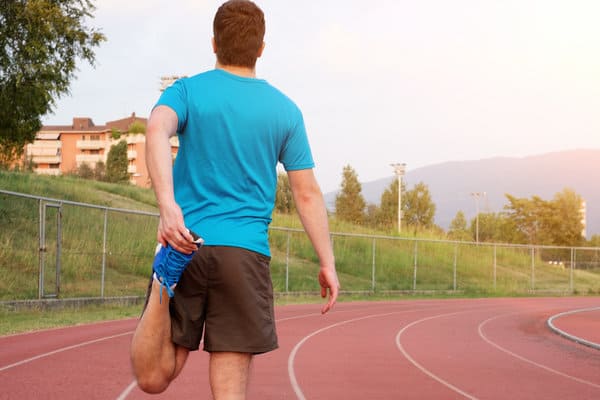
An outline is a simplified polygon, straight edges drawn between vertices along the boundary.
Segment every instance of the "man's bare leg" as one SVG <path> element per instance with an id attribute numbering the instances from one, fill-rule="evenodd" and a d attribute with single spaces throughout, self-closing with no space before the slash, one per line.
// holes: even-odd
<path id="1" fill-rule="evenodd" d="M 215 400 L 244 400 L 246 397 L 246 392 L 252 354 L 246 353 L 222 352 L 212 352 L 210 355 L 209 374 L 212 393 Z"/>
<path id="2" fill-rule="evenodd" d="M 169 311 L 169 298 L 165 289 L 161 288 L 158 282 L 154 279 L 147 306 L 138 324 L 132 340 L 131 351 L 131 357 L 133 372 L 139 387 L 144 391 L 150 393 L 162 393 L 181 371 L 189 353 L 187 349 L 175 345 L 171 339 L 171 323 Z M 161 302 L 160 295 L 161 289 L 163 293 Z"/>

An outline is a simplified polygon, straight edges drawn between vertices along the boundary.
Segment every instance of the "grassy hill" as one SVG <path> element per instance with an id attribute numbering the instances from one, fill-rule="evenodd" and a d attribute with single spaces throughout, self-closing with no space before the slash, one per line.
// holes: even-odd
<path id="1" fill-rule="evenodd" d="M 338 273 L 344 290 L 352 291 L 454 291 L 484 295 L 528 294 L 536 292 L 600 294 L 600 255 L 598 249 L 582 249 L 576 251 L 577 267 L 570 270 L 571 249 L 539 249 L 441 241 L 431 237 L 401 237 L 339 222 L 331 219 L 331 228 Z M 146 212 L 151 215 L 139 215 L 62 203 L 60 210 L 61 247 L 60 268 L 60 297 L 144 295 L 151 267 L 157 223 L 155 198 L 151 190 L 130 186 L 83 180 L 72 177 L 48 177 L 0 171 L 0 189 L 56 199 Z M 52 294 L 56 285 L 58 208 L 46 208 L 46 251 L 39 252 L 40 201 L 0 193 L 0 274 L 0 300 L 26 299 L 37 298 L 41 257 L 45 260 L 44 293 Z M 318 260 L 296 216 L 274 215 L 271 237 L 273 283 L 276 291 L 312 292 L 317 290 L 316 278 Z M 103 246 L 106 220 L 106 247 Z"/>
<path id="2" fill-rule="evenodd" d="M 62 204 L 60 209 L 61 249 L 60 268 L 60 294 L 65 297 L 99 296 L 104 288 L 104 296 L 136 295 L 144 292 L 155 241 L 157 217 L 134 215 L 66 204 Z M 46 251 L 40 251 L 40 202 L 35 199 L 0 194 L 0 272 L 4 278 L 0 283 L 0 300 L 37 298 L 41 256 L 45 258 L 44 293 L 54 293 L 56 285 L 58 208 L 46 208 Z M 61 200 L 156 213 L 157 207 L 151 190 L 130 186 L 83 180 L 73 177 L 49 177 L 1 171 L 0 176 L 0 189 Z M 107 248 L 103 249 L 104 221 L 105 217 L 107 222 Z M 105 277 L 105 288 L 100 287 L 103 273 Z"/>

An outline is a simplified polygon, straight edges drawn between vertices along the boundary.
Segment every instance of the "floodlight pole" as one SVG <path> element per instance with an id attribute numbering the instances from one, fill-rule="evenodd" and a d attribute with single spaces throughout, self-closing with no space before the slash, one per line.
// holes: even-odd
<path id="1" fill-rule="evenodd" d="M 476 210 L 476 243 L 479 243 L 479 200 L 482 196 L 486 196 L 486 192 L 472 192 L 470 195 L 475 198 Z"/>
<path id="2" fill-rule="evenodd" d="M 390 165 L 394 168 L 394 172 L 397 177 L 398 181 L 398 233 L 402 232 L 401 231 L 402 207 L 401 201 L 402 191 L 402 178 L 405 173 L 406 163 L 394 163 Z"/>

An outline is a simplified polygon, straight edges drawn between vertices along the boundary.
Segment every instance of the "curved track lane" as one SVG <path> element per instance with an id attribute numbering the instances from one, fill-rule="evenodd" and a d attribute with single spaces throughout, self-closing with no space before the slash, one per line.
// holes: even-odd
<path id="1" fill-rule="evenodd" d="M 331 314 L 320 316 L 319 305 L 282 306 L 276 309 L 280 347 L 277 351 L 254 358 L 249 399 L 559 399 L 575 398 L 584 400 L 600 398 L 600 351 L 570 341 L 552 332 L 545 323 L 549 317 L 571 310 L 598 307 L 600 298 L 534 298 L 514 299 L 441 300 L 339 303 Z M 145 395 L 133 384 L 128 357 L 129 344 L 136 320 L 125 320 L 31 333 L 0 338 L 0 399 L 165 399 L 170 398 L 187 399 L 210 398 L 207 377 L 207 355 L 203 352 L 193 353 L 181 375 L 164 394 L 156 396 Z M 579 314 L 570 327 L 585 335 L 586 327 L 595 327 Z"/>

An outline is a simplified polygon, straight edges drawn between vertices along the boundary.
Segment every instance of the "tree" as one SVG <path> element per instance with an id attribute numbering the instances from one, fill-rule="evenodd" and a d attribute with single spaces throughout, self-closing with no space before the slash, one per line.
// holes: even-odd
<path id="1" fill-rule="evenodd" d="M 140 121 L 135 121 L 129 125 L 128 129 L 128 133 L 135 134 L 142 133 L 140 134 L 145 134 L 146 132 L 146 126 Z"/>
<path id="2" fill-rule="evenodd" d="M 377 225 L 381 227 L 390 228 L 396 225 L 398 218 L 398 179 L 393 179 L 387 189 L 385 189 L 380 198 L 380 204 L 373 214 L 373 218 Z M 402 193 L 404 194 L 406 190 L 404 182 L 402 184 Z"/>
<path id="3" fill-rule="evenodd" d="M 102 161 L 98 161 L 95 166 L 94 171 L 94 179 L 101 181 L 105 180 L 106 176 L 106 166 L 104 162 Z"/>
<path id="4" fill-rule="evenodd" d="M 85 179 L 92 179 L 94 176 L 94 172 L 93 170 L 88 163 L 84 162 L 78 167 L 77 171 L 77 175 L 82 178 Z"/>
<path id="5" fill-rule="evenodd" d="M 452 240 L 467 241 L 472 240 L 473 236 L 472 235 L 467 228 L 467 221 L 465 216 L 462 211 L 458 211 L 456 215 L 452 221 L 449 228 L 448 235 Z"/>
<path id="6" fill-rule="evenodd" d="M 510 204 L 504 207 L 508 213 L 508 218 L 526 241 L 532 244 L 539 244 L 569 246 L 580 245 L 583 241 L 583 227 L 581 209 L 583 198 L 570 189 L 565 189 L 561 192 L 557 193 L 551 201 L 546 201 L 537 196 L 533 196 L 529 199 L 516 197 L 506 194 Z"/>
<path id="7" fill-rule="evenodd" d="M 434 218 L 436 207 L 431 198 L 431 196 L 427 185 L 420 181 L 412 190 L 407 191 L 405 195 L 403 195 L 403 216 L 402 220 L 415 229 L 415 233 L 418 229 L 431 228 L 434 226 Z"/>
<path id="8" fill-rule="evenodd" d="M 106 178 L 108 182 L 121 183 L 128 182 L 129 179 L 129 175 L 127 171 L 128 166 L 127 147 L 127 142 L 124 139 L 115 145 L 111 146 L 107 159 L 106 172 Z"/>
<path id="9" fill-rule="evenodd" d="M 519 198 L 506 194 L 509 204 L 504 207 L 508 214 L 508 218 L 512 221 L 518 234 L 522 236 L 529 244 L 540 244 L 539 237 L 541 230 L 542 213 L 546 203 L 539 196 L 534 196 L 530 199 L 524 198 Z"/>
<path id="10" fill-rule="evenodd" d="M 349 164 L 343 168 L 343 178 L 340 191 L 337 195 L 335 200 L 336 216 L 342 220 L 357 224 L 363 223 L 365 216 L 365 211 L 366 203 L 361 193 L 362 189 L 361 185 L 358 180 L 358 177 L 354 169 Z"/>
<path id="11" fill-rule="evenodd" d="M 291 189 L 287 173 L 279 172 L 277 176 L 277 183 L 275 203 L 275 210 L 282 213 L 291 213 L 295 211 L 295 206 Z"/>
<path id="12" fill-rule="evenodd" d="M 583 222 L 582 207 L 583 201 L 582 197 L 570 189 L 565 189 L 553 196 L 552 205 L 552 210 L 548 216 L 549 220 L 548 228 L 550 231 L 551 243 L 556 245 L 575 246 L 581 245 L 584 241 L 583 232 L 584 227 Z"/>
<path id="13" fill-rule="evenodd" d="M 122 133 L 120 130 L 114 127 L 112 127 L 111 130 L 111 138 L 115 140 L 119 139 L 121 137 Z"/>
<path id="14" fill-rule="evenodd" d="M 91 18 L 95 8 L 91 0 L 5 0 L 0 8 L 0 164 L 6 166 L 22 155 L 25 144 L 33 141 L 36 133 L 41 128 L 41 116 L 51 112 L 57 98 L 68 93 L 69 84 L 74 77 L 76 69 L 76 60 L 80 58 L 94 65 L 95 59 L 93 49 L 106 39 L 98 30 L 85 25 L 86 19 Z"/>
<path id="15" fill-rule="evenodd" d="M 503 214 L 497 213 L 479 213 L 479 242 L 518 242 L 517 238 L 521 236 L 515 236 L 515 235 L 513 226 Z M 476 217 L 471 220 L 469 233 L 473 239 L 476 235 Z"/>
<path id="16" fill-rule="evenodd" d="M 384 226 L 379 220 L 381 213 L 380 207 L 372 203 L 367 203 L 365 211 L 365 223 L 370 226 L 377 228 Z"/>

